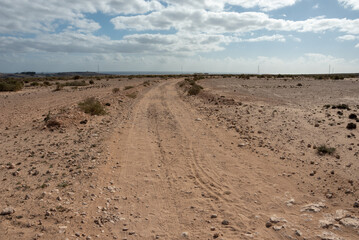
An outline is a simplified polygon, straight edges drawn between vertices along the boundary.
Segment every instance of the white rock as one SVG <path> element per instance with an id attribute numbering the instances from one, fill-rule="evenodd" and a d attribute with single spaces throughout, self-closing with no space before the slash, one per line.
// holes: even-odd
<path id="1" fill-rule="evenodd" d="M 358 228 L 359 228 L 359 219 L 357 218 L 344 218 L 340 220 L 340 224 L 341 224 L 347 227 Z"/>

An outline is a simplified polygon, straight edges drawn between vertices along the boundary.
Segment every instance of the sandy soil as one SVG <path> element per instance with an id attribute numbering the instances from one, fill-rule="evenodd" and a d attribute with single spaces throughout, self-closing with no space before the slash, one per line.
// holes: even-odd
<path id="1" fill-rule="evenodd" d="M 359 239 L 358 183 L 359 179 L 359 152 L 358 129 L 346 130 L 347 123 L 356 123 L 355 119 L 349 119 L 349 114 L 358 114 L 359 94 L 359 83 L 357 79 L 338 81 L 303 79 L 263 79 L 209 78 L 197 82 L 205 88 L 198 96 L 189 96 L 177 84 L 184 79 L 149 79 L 150 85 L 143 86 L 144 79 L 97 81 L 94 86 L 52 92 L 50 88 L 30 89 L 15 93 L 1 93 L 0 134 L 1 147 L 0 152 L 0 227 L 1 239 Z M 90 116 L 78 111 L 77 102 L 89 96 L 95 96 L 108 105 L 106 116 Z M 62 123 L 59 129 L 46 128 L 43 120 L 49 111 Z M 337 149 L 332 155 L 318 155 L 316 148 L 323 144 Z M 323 107 L 323 105 L 349 104 L 350 110 L 342 110 Z M 117 93 L 112 92 L 115 86 L 122 90 Z M 129 85 L 136 86 L 128 90 L 122 89 Z M 79 123 L 87 119 L 86 125 Z"/>

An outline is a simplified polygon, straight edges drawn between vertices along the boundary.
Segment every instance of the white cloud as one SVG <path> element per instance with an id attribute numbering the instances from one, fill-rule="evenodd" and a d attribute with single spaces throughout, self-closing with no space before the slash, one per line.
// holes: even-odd
<path id="1" fill-rule="evenodd" d="M 342 4 L 344 7 L 351 8 L 354 10 L 359 10 L 359 1 L 357 0 L 338 0 L 340 4 Z"/>
<path id="2" fill-rule="evenodd" d="M 75 23 L 75 26 L 83 30 L 96 30 L 100 28 L 98 24 L 91 20 L 85 18 L 84 13 L 95 13 L 99 11 L 108 14 L 139 14 L 161 9 L 163 6 L 159 1 L 155 0 L 150 1 L 142 0 L 115 0 L 117 1 L 109 0 L 75 0 L 77 1 L 67 0 L 58 1 L 56 0 L 34 0 L 30 1 L 26 0 L 1 0 L 0 17 L 0 33 L 31 33 L 45 31 L 55 31 L 55 26 L 60 23 Z"/>
<path id="3" fill-rule="evenodd" d="M 258 42 L 269 41 L 274 42 L 272 41 L 285 42 L 286 40 L 286 38 L 282 35 L 281 35 L 275 34 L 277 35 L 266 36 L 262 36 L 255 38 L 245 39 L 241 39 L 240 42 Z"/>
<path id="4" fill-rule="evenodd" d="M 317 4 L 313 6 L 313 9 L 318 9 L 319 8 L 319 4 Z"/>
<path id="5" fill-rule="evenodd" d="M 359 19 L 333 18 L 330 19 L 322 17 L 313 18 L 302 21 L 295 21 L 271 18 L 267 14 L 258 12 L 211 12 L 203 10 L 189 10 L 174 8 L 168 8 L 160 12 L 155 12 L 147 15 L 129 16 L 122 16 L 114 18 L 111 21 L 114 25 L 116 29 L 131 29 L 140 31 L 149 30 L 168 30 L 172 28 L 180 31 L 201 32 L 223 33 L 248 32 L 259 30 L 278 31 L 316 32 L 322 32 L 330 30 L 336 30 L 343 32 L 355 34 L 359 32 Z"/>
<path id="6" fill-rule="evenodd" d="M 337 39 L 337 40 L 342 41 L 352 41 L 358 39 L 359 39 L 359 36 L 349 35 L 345 35 L 343 36 L 339 36 Z"/>
<path id="7" fill-rule="evenodd" d="M 237 5 L 246 8 L 250 8 L 259 7 L 261 10 L 266 11 L 270 11 L 278 9 L 285 7 L 292 6 L 296 3 L 300 1 L 301 0 L 249 0 L 251 1 L 245 0 L 228 0 L 227 2 L 228 4 Z"/>

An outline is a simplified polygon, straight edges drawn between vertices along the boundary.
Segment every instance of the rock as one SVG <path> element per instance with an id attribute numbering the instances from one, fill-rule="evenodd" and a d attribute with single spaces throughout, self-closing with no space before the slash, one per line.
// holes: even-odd
<path id="1" fill-rule="evenodd" d="M 274 216 L 270 217 L 270 222 L 272 223 L 287 222 L 286 219 L 277 217 L 276 215 L 272 215 Z"/>
<path id="2" fill-rule="evenodd" d="M 325 208 L 326 207 L 324 203 L 320 202 L 318 203 L 312 203 L 304 206 L 301 210 L 301 212 L 320 212 L 322 208 Z"/>
<path id="3" fill-rule="evenodd" d="M 349 119 L 357 119 L 357 115 L 353 113 L 349 115 Z"/>
<path id="4" fill-rule="evenodd" d="M 354 123 L 348 123 L 347 127 L 345 127 L 349 130 L 352 130 L 357 128 L 356 124 Z"/>
<path id="5" fill-rule="evenodd" d="M 4 208 L 1 212 L 0 215 L 10 215 L 14 213 L 15 212 L 14 208 L 10 207 L 8 207 Z"/>
<path id="6" fill-rule="evenodd" d="M 273 228 L 275 231 L 279 231 L 284 227 L 282 226 L 273 226 Z"/>
<path id="7" fill-rule="evenodd" d="M 79 123 L 84 125 L 87 124 L 88 120 L 84 119 L 86 120 L 83 120 Z"/>
<path id="8" fill-rule="evenodd" d="M 344 239 L 338 236 L 331 232 L 325 232 L 327 231 L 323 232 L 321 235 L 317 236 L 322 240 L 344 240 Z"/>
<path id="9" fill-rule="evenodd" d="M 359 219 L 357 218 L 344 218 L 340 220 L 340 224 L 341 224 L 347 227 L 358 228 L 359 228 Z"/>
<path id="10" fill-rule="evenodd" d="M 353 205 L 354 208 L 359 208 L 359 198 Z"/>
<path id="11" fill-rule="evenodd" d="M 295 235 L 298 236 L 302 236 L 302 232 L 299 230 L 295 230 Z"/>
<path id="12" fill-rule="evenodd" d="M 345 210 L 340 209 L 338 210 L 337 210 L 334 216 L 334 218 L 337 222 L 338 221 L 344 218 L 349 217 L 351 216 L 349 212 Z"/>
<path id="13" fill-rule="evenodd" d="M 223 220 L 222 223 L 222 225 L 229 225 L 229 221 L 227 220 Z"/>
<path id="14" fill-rule="evenodd" d="M 182 232 L 181 235 L 183 238 L 188 238 L 189 237 L 189 233 L 187 232 Z"/>
<path id="15" fill-rule="evenodd" d="M 270 222 L 268 222 L 264 225 L 268 228 L 270 228 L 272 225 L 272 223 Z"/>
<path id="16" fill-rule="evenodd" d="M 216 214 L 212 214 L 211 216 L 212 220 L 213 218 L 217 218 L 217 215 Z"/>
<path id="17" fill-rule="evenodd" d="M 202 121 L 202 119 L 201 118 L 197 118 L 196 121 Z"/>
<path id="18" fill-rule="evenodd" d="M 286 205 L 289 207 L 294 205 L 295 204 L 295 200 L 293 199 L 289 199 L 291 200 L 286 201 Z"/>
<path id="19" fill-rule="evenodd" d="M 319 223 L 321 228 L 328 228 L 334 224 L 334 223 L 333 221 L 329 219 L 324 219 L 326 220 L 320 220 Z"/>

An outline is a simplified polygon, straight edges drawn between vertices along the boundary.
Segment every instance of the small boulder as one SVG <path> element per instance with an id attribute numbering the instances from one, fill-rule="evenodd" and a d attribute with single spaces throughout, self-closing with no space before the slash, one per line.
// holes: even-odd
<path id="1" fill-rule="evenodd" d="M 7 207 L 5 208 L 1 211 L 0 215 L 10 215 L 14 213 L 15 211 L 15 209 L 11 207 Z"/>

